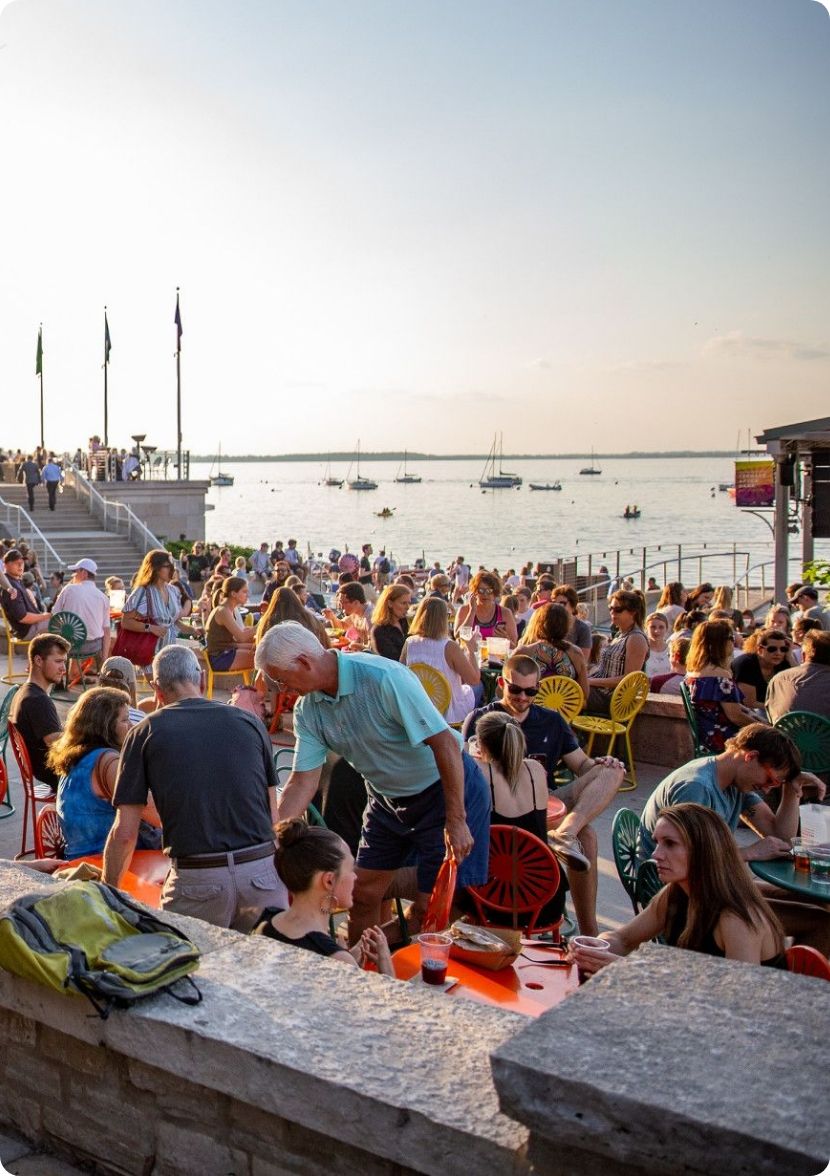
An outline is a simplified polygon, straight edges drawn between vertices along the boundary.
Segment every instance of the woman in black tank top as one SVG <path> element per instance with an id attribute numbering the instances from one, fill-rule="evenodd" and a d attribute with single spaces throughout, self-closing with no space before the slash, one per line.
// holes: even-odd
<path id="1" fill-rule="evenodd" d="M 610 943 L 610 951 L 576 948 L 573 956 L 583 972 L 591 973 L 636 949 L 642 943 L 660 937 L 671 946 L 766 966 L 785 967 L 783 931 L 773 911 L 762 896 L 740 856 L 732 832 L 719 814 L 701 804 L 683 803 L 663 808 L 654 828 L 656 846 L 653 857 L 663 887 L 644 911 L 620 929 L 600 936 Z"/>

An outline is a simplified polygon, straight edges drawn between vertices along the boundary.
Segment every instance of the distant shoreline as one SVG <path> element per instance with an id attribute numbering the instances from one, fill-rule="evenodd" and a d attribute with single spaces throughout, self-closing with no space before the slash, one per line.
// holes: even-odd
<path id="1" fill-rule="evenodd" d="M 546 453 L 526 454 L 516 453 L 504 454 L 503 461 L 538 460 L 597 460 L 609 461 L 630 459 L 703 458 L 735 458 L 735 450 L 725 451 L 636 451 L 610 454 L 598 453 Z M 336 462 L 353 461 L 357 459 L 357 453 L 348 451 L 293 454 L 253 454 L 235 455 L 223 453 L 222 457 L 223 463 L 266 462 L 309 462 L 313 461 Z M 406 457 L 407 462 L 487 460 L 489 453 L 445 454 L 430 454 L 407 450 Z M 404 461 L 404 452 L 386 451 L 377 452 L 361 451 L 360 461 Z M 191 454 L 190 462 L 209 462 L 215 460 L 216 454 Z M 764 451 L 754 450 L 753 456 Z"/>

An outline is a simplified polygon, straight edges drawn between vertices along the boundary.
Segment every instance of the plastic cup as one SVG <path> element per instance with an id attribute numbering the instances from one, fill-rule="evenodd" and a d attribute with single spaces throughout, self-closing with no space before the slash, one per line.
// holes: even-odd
<path id="1" fill-rule="evenodd" d="M 503 638 L 491 636 L 488 642 L 488 660 L 492 663 L 503 664 L 504 660 L 509 656 L 510 647 L 510 643 L 507 638 Z"/>
<path id="2" fill-rule="evenodd" d="M 830 895 L 830 846 L 811 846 L 809 850 L 810 876 L 811 883 L 825 889 Z"/>
<path id="3" fill-rule="evenodd" d="M 459 628 L 459 636 L 462 641 L 467 642 L 471 642 L 473 635 L 473 627 L 469 625 L 465 625 Z"/>
<path id="4" fill-rule="evenodd" d="M 452 936 L 446 933 L 422 933 L 417 937 L 420 949 L 421 967 L 421 976 L 424 983 L 429 985 L 442 986 L 446 979 Z"/>
<path id="5" fill-rule="evenodd" d="M 610 951 L 610 945 L 607 940 L 585 935 L 580 935 L 572 938 L 570 941 L 572 947 L 581 947 L 597 951 Z M 587 973 L 578 967 L 578 981 L 579 985 L 584 984 L 591 977 L 592 973 Z"/>
<path id="6" fill-rule="evenodd" d="M 810 873 L 810 859 L 808 847 L 804 843 L 802 837 L 795 837 L 793 841 L 791 853 L 793 860 L 793 866 L 796 871 Z"/>

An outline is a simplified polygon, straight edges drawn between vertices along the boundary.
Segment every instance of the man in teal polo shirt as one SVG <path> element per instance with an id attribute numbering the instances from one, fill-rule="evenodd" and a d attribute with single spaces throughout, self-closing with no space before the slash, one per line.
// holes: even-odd
<path id="1" fill-rule="evenodd" d="M 381 903 L 395 872 L 414 851 L 417 856 L 418 890 L 416 913 L 424 912 L 446 847 L 450 847 L 459 865 L 458 886 L 483 884 L 487 879 L 490 799 L 488 788 L 475 762 L 461 751 L 461 742 L 429 700 L 415 675 L 400 663 L 368 654 L 344 654 L 323 648 L 312 633 L 296 622 L 285 622 L 270 629 L 256 648 L 256 666 L 277 689 L 295 691 L 302 696 L 293 712 L 296 743 L 293 770 L 278 802 L 281 820 L 302 815 L 314 796 L 328 751 L 342 755 L 367 781 L 368 800 L 356 863 L 357 873 L 350 924 L 350 939 L 356 943 L 364 928 L 377 922 Z"/>

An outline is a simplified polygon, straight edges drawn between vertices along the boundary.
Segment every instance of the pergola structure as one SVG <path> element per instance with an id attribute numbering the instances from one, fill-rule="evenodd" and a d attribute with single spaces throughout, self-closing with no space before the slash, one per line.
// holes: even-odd
<path id="1" fill-rule="evenodd" d="M 800 485 L 799 499 L 803 502 L 802 529 L 802 559 L 804 563 L 811 561 L 814 555 L 814 537 L 830 538 L 830 417 L 767 429 L 755 439 L 775 461 L 774 539 L 775 543 L 774 599 L 783 601 L 788 578 L 789 506 L 794 487 Z"/>

